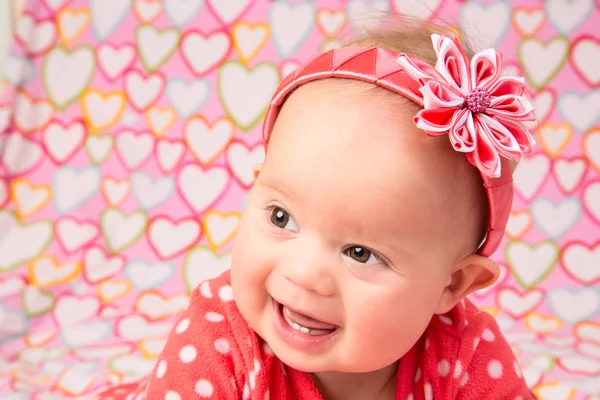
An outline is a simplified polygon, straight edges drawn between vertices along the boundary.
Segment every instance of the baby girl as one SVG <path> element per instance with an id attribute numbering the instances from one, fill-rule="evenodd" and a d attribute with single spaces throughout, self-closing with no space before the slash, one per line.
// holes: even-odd
<path id="1" fill-rule="evenodd" d="M 477 309 L 465 296 L 496 282 L 500 267 L 488 257 L 498 248 L 509 214 L 513 195 L 512 166 L 535 142 L 521 122 L 534 120 L 532 105 L 524 98 L 524 79 L 501 76 L 501 56 L 491 48 L 468 57 L 456 37 L 435 34 L 431 27 L 421 26 L 408 30 L 374 32 L 351 46 L 331 50 L 314 58 L 285 79 L 274 96 L 264 124 L 267 158 L 257 169 L 257 177 L 237 232 L 230 271 L 195 288 L 188 309 L 175 325 L 151 375 L 141 383 L 112 389 L 101 397 L 117 399 L 307 399 L 345 400 L 386 399 L 533 399 L 514 356 L 492 316 Z"/>

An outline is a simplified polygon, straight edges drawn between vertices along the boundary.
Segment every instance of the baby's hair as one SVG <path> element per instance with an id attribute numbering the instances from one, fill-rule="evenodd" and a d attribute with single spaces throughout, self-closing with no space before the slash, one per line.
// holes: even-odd
<path id="1" fill-rule="evenodd" d="M 432 43 L 431 34 L 437 34 L 458 37 L 469 60 L 474 54 L 466 42 L 460 28 L 449 24 L 441 25 L 402 15 L 389 15 L 382 19 L 376 28 L 363 28 L 357 37 L 344 43 L 343 46 L 377 47 L 399 53 L 404 53 L 418 58 L 434 66 L 437 59 Z M 482 180 L 478 172 L 474 166 L 465 184 L 466 196 L 465 203 L 479 222 L 476 232 L 465 232 L 470 247 L 474 253 L 479 247 L 487 229 L 488 203 Z M 394 96 L 394 105 L 399 104 L 411 111 L 411 115 L 415 115 L 420 108 L 409 100 L 393 92 L 375 85 L 369 85 L 368 92 L 373 92 L 383 95 Z M 362 82 L 352 82 L 363 86 Z"/>

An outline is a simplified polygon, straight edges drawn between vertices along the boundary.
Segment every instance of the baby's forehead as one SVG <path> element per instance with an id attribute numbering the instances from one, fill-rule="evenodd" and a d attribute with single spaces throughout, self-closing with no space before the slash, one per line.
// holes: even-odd
<path id="1" fill-rule="evenodd" d="M 401 96 L 382 89 L 372 90 L 375 86 L 367 83 L 338 79 L 326 79 L 301 86 L 286 100 L 276 121 L 267 151 L 267 165 L 274 167 L 268 172 L 289 180 L 301 176 L 310 178 L 312 187 L 324 192 L 343 187 L 336 182 L 343 179 L 356 182 L 347 188 L 346 196 L 356 195 L 360 190 L 372 190 L 373 198 L 386 196 L 397 199 L 400 207 L 401 199 L 413 196 L 410 206 L 421 209 L 427 207 L 442 218 L 444 210 L 459 218 L 466 218 L 461 209 L 480 200 L 480 193 L 472 190 L 472 186 L 481 186 L 481 179 L 478 173 L 467 161 L 464 155 L 453 150 L 447 136 L 433 137 L 428 136 L 414 125 L 415 105 Z M 415 201 L 414 193 L 422 197 Z"/>

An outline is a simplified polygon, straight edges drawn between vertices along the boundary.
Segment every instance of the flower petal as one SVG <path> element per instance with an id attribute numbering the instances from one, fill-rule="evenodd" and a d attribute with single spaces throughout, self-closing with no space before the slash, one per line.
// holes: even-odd
<path id="1" fill-rule="evenodd" d="M 507 95 L 513 95 L 522 96 L 524 92 L 525 88 L 525 81 L 523 77 L 502 76 L 495 82 L 491 85 L 488 91 L 491 95 L 497 97 Z"/>
<path id="2" fill-rule="evenodd" d="M 397 61 L 402 67 L 407 74 L 411 77 L 416 80 L 421 80 L 425 81 L 431 79 L 439 80 L 439 73 L 425 63 L 420 63 L 420 65 L 417 65 L 414 60 L 410 57 L 404 54 L 399 54 Z"/>
<path id="3" fill-rule="evenodd" d="M 453 108 L 462 108 L 464 102 L 464 98 L 454 93 L 448 86 L 441 82 L 432 80 L 428 81 L 419 89 L 423 96 L 424 105 L 423 107 L 427 109 L 443 107 L 444 108 L 452 107 Z"/>
<path id="4" fill-rule="evenodd" d="M 500 157 L 496 148 L 490 140 L 489 135 L 482 131 L 481 124 L 475 124 L 474 122 L 476 132 L 475 136 L 476 140 L 476 145 L 474 150 L 466 155 L 469 162 L 480 170 L 480 172 L 490 177 L 498 178 L 501 174 L 501 164 Z"/>
<path id="5" fill-rule="evenodd" d="M 511 131 L 506 128 L 503 124 L 494 119 L 484 115 L 477 115 L 476 120 L 477 129 L 480 135 L 484 136 L 487 142 L 492 144 L 499 154 L 500 156 L 517 162 L 522 156 L 521 148 Z"/>
<path id="6" fill-rule="evenodd" d="M 469 76 L 468 61 L 464 53 L 460 44 L 455 37 L 451 39 L 445 36 L 433 34 L 432 39 L 437 56 L 436 69 L 451 87 L 456 90 L 464 96 L 467 95 L 471 88 L 469 80 Z"/>
<path id="7" fill-rule="evenodd" d="M 467 110 L 462 110 L 458 113 L 456 121 L 450 129 L 448 133 L 449 139 L 455 150 L 460 152 L 467 153 L 471 152 L 475 149 L 476 143 L 476 131 L 475 131 L 471 112 Z"/>
<path id="8" fill-rule="evenodd" d="M 485 113 L 489 115 L 493 115 L 506 120 L 515 121 L 531 121 L 535 120 L 534 109 L 532 103 L 523 96 L 509 95 L 503 95 L 505 96 L 493 97 L 489 106 Z"/>
<path id="9" fill-rule="evenodd" d="M 532 149 L 536 142 L 534 138 L 526 127 L 517 122 L 513 123 L 508 121 L 498 120 L 495 118 L 484 115 L 479 115 L 482 121 L 494 131 L 498 132 L 502 131 L 502 135 L 510 135 L 515 141 L 519 148 L 520 154 L 527 154 L 531 153 Z M 499 125 L 503 128 L 498 128 Z"/>
<path id="10" fill-rule="evenodd" d="M 479 87 L 488 90 L 491 85 L 496 82 L 501 75 L 501 55 L 493 49 L 486 49 L 488 50 L 481 51 L 475 54 L 471 60 L 470 66 L 471 88 Z"/>
<path id="11" fill-rule="evenodd" d="M 430 135 L 435 136 L 448 133 L 452 126 L 456 124 L 461 115 L 462 109 L 458 108 L 436 108 L 432 109 L 421 109 L 414 118 L 417 127 L 424 130 Z"/>

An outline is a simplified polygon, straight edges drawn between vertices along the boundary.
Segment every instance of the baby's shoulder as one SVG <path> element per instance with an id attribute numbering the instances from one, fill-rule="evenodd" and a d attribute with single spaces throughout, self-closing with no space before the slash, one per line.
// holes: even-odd
<path id="1" fill-rule="evenodd" d="M 201 282 L 192 293 L 189 306 L 184 314 L 189 320 L 189 329 L 195 331 L 189 332 L 207 347 L 204 351 L 215 353 L 219 355 L 227 355 L 232 358 L 236 367 L 250 370 L 254 369 L 254 360 L 264 358 L 268 353 L 257 334 L 250 327 L 239 311 L 234 299 L 231 284 L 229 270 L 212 279 Z"/>
<path id="2" fill-rule="evenodd" d="M 429 333 L 433 336 L 444 337 L 450 340 L 462 341 L 466 336 L 470 336 L 474 334 L 481 334 L 487 330 L 498 332 L 499 328 L 495 319 L 491 314 L 481 310 L 467 298 L 460 302 L 451 310 L 447 313 L 442 315 L 437 315 L 433 317 L 428 328 Z"/>

